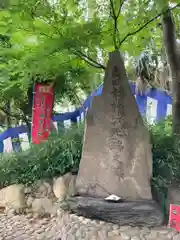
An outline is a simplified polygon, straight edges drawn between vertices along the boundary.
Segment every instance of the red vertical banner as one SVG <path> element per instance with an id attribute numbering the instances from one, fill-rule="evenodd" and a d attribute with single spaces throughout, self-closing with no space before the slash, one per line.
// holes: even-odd
<path id="1" fill-rule="evenodd" d="M 32 131 L 31 129 L 32 143 L 35 144 L 40 144 L 41 141 L 46 140 L 47 140 L 51 131 L 52 123 L 52 114 L 54 98 L 54 89 L 52 85 L 40 84 L 35 84 L 34 91 L 33 105 L 32 120 Z"/>
<path id="2" fill-rule="evenodd" d="M 180 231 L 180 205 L 178 205 L 170 204 L 169 217 L 169 227 L 172 228 L 176 229 L 179 233 Z"/>

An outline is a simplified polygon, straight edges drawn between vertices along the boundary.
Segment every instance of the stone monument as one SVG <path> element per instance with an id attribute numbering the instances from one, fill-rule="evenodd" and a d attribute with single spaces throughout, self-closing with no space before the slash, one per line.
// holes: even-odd
<path id="1" fill-rule="evenodd" d="M 80 195 L 95 197 L 101 197 L 105 198 L 111 194 L 114 194 L 122 198 L 135 200 L 138 199 L 152 199 L 150 183 L 152 172 L 152 157 L 151 148 L 148 131 L 144 125 L 129 84 L 127 77 L 123 59 L 119 51 L 116 51 L 109 54 L 109 59 L 105 75 L 102 95 L 95 97 L 92 102 L 92 105 L 87 114 L 86 119 L 84 141 L 82 157 L 76 183 L 77 190 Z"/>
<path id="2" fill-rule="evenodd" d="M 79 196 L 70 198 L 66 201 L 65 208 L 78 215 L 101 220 L 122 225 L 141 226 L 156 226 L 161 225 L 163 221 L 163 217 L 159 208 L 152 198 L 150 182 L 152 174 L 152 155 L 149 135 L 148 131 L 144 125 L 134 98 L 132 94 L 125 70 L 124 63 L 119 50 L 109 54 L 109 59 L 105 75 L 102 95 L 98 96 L 93 99 L 91 108 L 87 112 L 84 137 L 84 142 L 81 162 L 76 182 L 76 189 Z M 116 202 L 103 199 L 112 194 L 121 197 L 120 201 Z"/>

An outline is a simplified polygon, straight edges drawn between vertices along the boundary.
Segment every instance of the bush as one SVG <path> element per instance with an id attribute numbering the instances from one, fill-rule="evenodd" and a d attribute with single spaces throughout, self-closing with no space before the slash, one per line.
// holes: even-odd
<path id="1" fill-rule="evenodd" d="M 75 171 L 77 173 L 81 157 L 83 136 L 84 123 L 77 128 L 76 126 L 64 131 L 60 135 L 51 136 L 49 140 L 39 145 L 34 145 L 28 150 L 23 152 L 4 155 L 1 156 L 0 165 L 0 179 L 1 187 L 16 183 L 31 184 L 39 179 L 51 179 L 54 177 L 62 175 L 70 171 Z M 175 141 L 171 134 L 172 124 L 171 116 L 163 121 L 151 126 L 148 126 L 151 136 L 153 159 L 153 172 L 152 187 L 165 195 L 168 185 L 173 181 L 180 183 L 180 151 L 178 138 Z"/>
<path id="2" fill-rule="evenodd" d="M 0 179 L 1 187 L 16 183 L 31 184 L 39 179 L 52 179 L 53 177 L 62 175 L 70 171 L 77 171 L 78 169 L 81 156 L 82 147 L 83 125 L 77 128 L 77 126 L 66 130 L 59 135 L 54 135 L 50 136 L 49 140 L 39 145 L 32 145 L 31 148 L 24 152 L 2 155 L 0 162 Z"/>
<path id="3" fill-rule="evenodd" d="M 179 144 L 180 142 L 178 138 L 174 138 L 171 133 L 172 131 L 172 118 L 168 116 L 165 120 L 160 122 L 155 125 L 149 127 L 151 135 L 152 148 L 153 158 L 153 178 L 152 182 L 154 187 L 159 189 L 157 190 L 161 191 L 166 192 L 167 187 L 173 182 L 180 183 L 180 149 Z"/>

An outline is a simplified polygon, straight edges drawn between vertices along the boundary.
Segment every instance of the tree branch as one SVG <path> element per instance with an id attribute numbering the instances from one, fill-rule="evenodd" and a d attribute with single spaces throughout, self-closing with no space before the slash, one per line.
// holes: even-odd
<path id="1" fill-rule="evenodd" d="M 91 58 L 92 57 L 88 56 L 80 51 L 79 50 L 75 50 L 73 53 L 78 56 L 83 60 L 92 66 L 98 68 L 106 70 L 104 69 L 106 69 L 105 66 L 104 66 Z"/>
<path id="2" fill-rule="evenodd" d="M 115 7 L 113 1 L 114 0 L 110 0 L 110 14 L 114 21 L 114 27 L 113 40 L 115 49 L 118 49 L 119 48 L 118 44 L 119 46 L 120 42 L 118 27 L 118 20 L 120 13 L 122 9 L 122 7 L 126 0 L 120 0 L 119 8 L 118 11 L 117 16 L 115 12 Z"/>
<path id="3" fill-rule="evenodd" d="M 122 0 L 120 4 L 117 16 L 118 18 L 120 14 L 123 6 L 126 0 Z"/>
<path id="4" fill-rule="evenodd" d="M 90 57 L 85 55 L 85 54 L 78 50 L 77 51 L 75 50 L 71 51 L 73 52 L 73 54 L 79 57 L 84 61 L 86 62 L 93 67 L 103 69 L 105 70 L 105 66 L 104 66 L 91 58 Z M 58 28 L 54 26 L 51 26 L 56 30 L 56 34 L 60 35 L 65 41 L 68 40 L 70 40 L 65 37 L 64 36 Z M 40 32 L 39 34 L 50 38 L 53 39 L 53 36 L 49 35 L 45 33 Z M 32 32 L 28 30 L 30 29 L 27 29 L 19 27 L 18 29 L 23 30 L 28 32 Z M 109 32 L 108 30 L 107 33 Z"/>
<path id="5" fill-rule="evenodd" d="M 117 19 L 117 17 L 115 13 L 115 8 L 114 7 L 113 0 L 110 0 L 111 9 L 112 11 L 111 12 L 112 14 L 110 15 L 114 18 L 112 19 Z"/>
<path id="6" fill-rule="evenodd" d="M 15 118 L 19 120 L 23 119 L 22 118 L 22 116 L 17 114 L 13 114 L 9 112 L 9 111 L 2 107 L 0 107 L 0 111 L 5 112 L 3 113 L 7 116 L 11 116 L 9 117 Z"/>
<path id="7" fill-rule="evenodd" d="M 112 15 L 113 19 L 118 20 L 118 18 L 121 12 L 123 6 L 126 0 L 120 0 L 120 2 L 119 9 L 117 14 L 116 16 L 115 10 L 114 3 L 113 5 L 113 0 L 110 0 L 111 9 L 112 11 Z"/>
<path id="8" fill-rule="evenodd" d="M 86 55 L 79 50 L 73 50 L 73 52 L 72 50 L 73 54 L 79 57 L 84 61 L 86 62 L 93 67 L 103 69 L 105 70 L 105 66 L 104 66 L 93 59 L 89 56 Z M 69 40 L 67 39 L 63 36 L 63 35 L 59 30 L 58 28 L 55 28 L 57 32 L 58 33 L 59 33 L 61 37 L 65 39 L 65 40 Z"/>
<path id="9" fill-rule="evenodd" d="M 151 23 L 157 19 L 169 10 L 171 11 L 172 10 L 180 6 L 180 3 L 176 4 L 174 7 L 170 8 L 169 8 L 163 11 L 154 17 L 149 20 L 149 21 L 144 24 L 139 28 L 136 30 L 132 32 L 127 34 L 120 42 L 120 47 L 124 41 L 129 37 L 134 35 L 142 30 Z"/>
<path id="10" fill-rule="evenodd" d="M 74 50 L 73 53 L 75 55 L 79 57 L 84 61 L 86 62 L 93 67 L 98 68 L 106 69 L 104 68 L 106 67 L 102 65 L 94 60 L 88 56 L 85 55 L 85 54 L 78 50 L 79 51 Z M 40 32 L 39 34 L 50 38 L 53 39 L 53 37 L 47 34 Z M 18 29 L 30 32 L 28 29 L 20 28 L 18 28 Z M 66 41 L 66 38 L 61 34 L 60 33 L 61 37 L 63 37 Z M 53 52 L 52 53 L 51 55 L 52 55 L 57 51 Z M 65 62 L 63 63 L 68 63 L 69 61 Z M 48 55 L 49 57 L 49 52 Z"/>
<path id="11" fill-rule="evenodd" d="M 118 29 L 117 22 L 119 15 L 116 16 L 114 5 L 113 0 L 110 0 L 110 14 L 112 18 L 114 21 L 114 27 L 113 40 L 115 49 L 118 49 L 117 41 L 116 37 L 117 39 L 117 31 Z"/>
<path id="12" fill-rule="evenodd" d="M 71 92 L 70 93 L 74 94 L 72 95 L 76 97 L 77 101 L 78 101 L 80 106 L 84 109 L 84 112 L 86 112 L 86 110 L 83 104 L 83 103 L 78 96 L 75 90 L 77 89 L 76 85 L 74 88 L 71 88 Z"/>

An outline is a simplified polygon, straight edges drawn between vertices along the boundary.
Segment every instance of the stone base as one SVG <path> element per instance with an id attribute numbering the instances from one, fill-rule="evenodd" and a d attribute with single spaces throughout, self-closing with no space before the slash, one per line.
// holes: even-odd
<path id="1" fill-rule="evenodd" d="M 70 197 L 66 202 L 64 209 L 67 208 L 73 213 L 77 214 L 77 215 L 89 218 L 103 221 L 121 225 L 121 226 L 125 225 L 134 226 L 145 226 L 149 227 L 160 226 L 163 224 L 163 216 L 157 204 L 152 200 L 125 201 L 123 202 L 108 202 L 103 199 L 98 198 L 84 197 Z"/>

